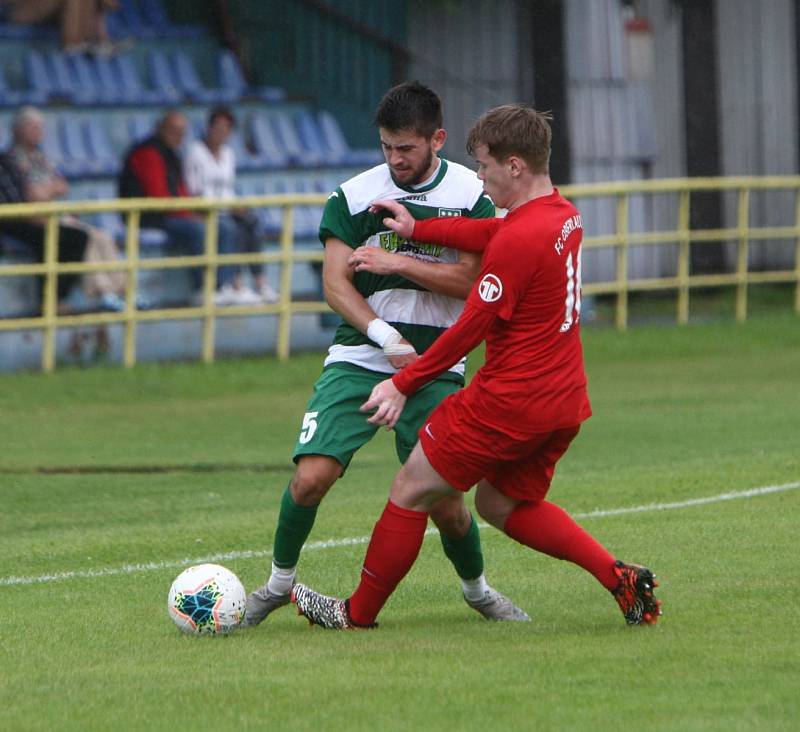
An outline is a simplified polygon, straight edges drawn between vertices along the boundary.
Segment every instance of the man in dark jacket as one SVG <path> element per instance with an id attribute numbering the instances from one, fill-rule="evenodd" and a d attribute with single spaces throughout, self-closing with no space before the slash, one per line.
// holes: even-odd
<path id="1" fill-rule="evenodd" d="M 154 134 L 150 137 L 134 145 L 126 155 L 119 181 L 119 197 L 152 197 L 161 198 L 188 197 L 188 191 L 184 181 L 181 157 L 179 151 L 186 134 L 188 123 L 184 114 L 174 109 L 166 112 L 159 121 Z M 173 247 L 190 256 L 202 255 L 204 251 L 205 227 L 202 215 L 196 212 L 195 211 L 147 212 L 142 214 L 141 223 L 145 227 L 162 229 L 166 232 Z M 225 235 L 224 230 L 218 230 L 218 250 L 221 254 L 235 252 L 235 242 Z M 190 270 L 193 285 L 197 291 L 202 287 L 202 271 L 196 268 Z M 218 273 L 218 288 L 223 285 Z"/>
<path id="2" fill-rule="evenodd" d="M 45 223 L 43 219 L 36 218 L 16 219 L 1 218 L 0 223 L 0 233 L 10 236 L 28 246 L 38 262 L 44 262 Z M 1 153 L 0 158 L 0 205 L 25 202 L 25 188 L 23 179 L 14 162 L 7 153 Z M 58 262 L 79 262 L 83 260 L 89 236 L 84 230 L 59 223 L 58 232 Z M 80 275 L 70 274 L 58 277 L 57 296 L 60 301 L 65 298 L 74 284 L 80 279 Z M 42 303 L 42 277 L 36 277 L 37 301 Z"/>

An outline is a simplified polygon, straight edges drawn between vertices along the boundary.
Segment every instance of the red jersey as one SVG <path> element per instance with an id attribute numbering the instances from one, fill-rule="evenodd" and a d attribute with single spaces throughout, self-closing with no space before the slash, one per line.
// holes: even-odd
<path id="1" fill-rule="evenodd" d="M 580 297 L 581 218 L 576 208 L 554 189 L 552 194 L 534 199 L 509 213 L 504 219 L 472 220 L 454 218 L 417 221 L 413 235 L 416 240 L 436 241 L 455 248 L 484 252 L 482 270 L 468 298 L 462 317 L 419 359 L 397 373 L 392 379 L 399 390 L 407 395 L 439 373 L 443 363 L 452 362 L 486 338 L 486 362 L 458 398 L 473 419 L 516 438 L 576 425 L 591 416 L 579 331 Z"/>

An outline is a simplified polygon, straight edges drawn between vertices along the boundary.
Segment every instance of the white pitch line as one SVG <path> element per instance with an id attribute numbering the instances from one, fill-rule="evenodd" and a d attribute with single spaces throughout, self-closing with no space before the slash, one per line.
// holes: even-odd
<path id="1" fill-rule="evenodd" d="M 185 567 L 201 563 L 272 557 L 272 550 L 244 550 L 209 555 L 201 557 L 153 562 L 130 564 L 102 569 L 69 571 L 33 576 L 16 576 L 0 577 L 0 586 L 11 586 L 47 583 L 73 579 L 98 578 Z M 800 489 L 800 481 L 779 485 L 766 486 L 676 502 L 646 504 L 630 507 L 624 507 L 572 514 L 574 518 L 583 520 L 638 513 L 675 510 L 739 499 L 745 499 Z M 304 546 L 304 551 L 325 549 L 367 544 L 371 540 L 368 536 L 310 542 Z M 437 529 L 427 529 L 426 535 L 435 534 Z M 480 528 L 487 528 L 487 524 L 479 524 Z"/>

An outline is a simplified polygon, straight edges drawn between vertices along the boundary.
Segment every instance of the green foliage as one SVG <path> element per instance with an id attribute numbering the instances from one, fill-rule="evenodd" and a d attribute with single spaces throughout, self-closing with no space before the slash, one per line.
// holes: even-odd
<path id="1" fill-rule="evenodd" d="M 665 615 L 656 628 L 628 628 L 607 593 L 581 570 L 522 548 L 490 528 L 482 531 L 489 580 L 532 614 L 532 624 L 489 624 L 467 608 L 435 536 L 426 539 L 419 561 L 385 608 L 378 631 L 338 634 L 310 628 L 289 609 L 280 610 L 261 627 L 225 638 L 186 638 L 169 622 L 165 607 L 169 583 L 188 562 L 224 552 L 240 553 L 226 563 L 250 589 L 264 579 L 280 494 L 291 474 L 290 450 L 321 358 L 310 354 L 283 364 L 268 360 L 90 370 L 0 377 L 2 511 L 0 515 L 0 679 L 3 730 L 216 729 L 618 730 L 628 725 L 657 730 L 793 730 L 800 714 L 796 685 L 800 671 L 797 612 L 796 527 L 800 490 L 671 510 L 583 519 L 583 524 L 623 560 L 647 562 L 660 576 Z M 678 501 L 800 480 L 800 330 L 796 317 L 784 316 L 733 324 L 638 329 L 623 333 L 586 329 L 584 337 L 594 414 L 558 469 L 550 497 L 573 512 Z M 322 506 L 311 541 L 368 537 L 396 468 L 391 436 L 383 433 L 361 453 Z M 301 579 L 323 591 L 345 595 L 355 587 L 365 546 L 360 544 L 305 551 Z M 104 570 L 110 574 L 22 584 L 6 578 Z"/>

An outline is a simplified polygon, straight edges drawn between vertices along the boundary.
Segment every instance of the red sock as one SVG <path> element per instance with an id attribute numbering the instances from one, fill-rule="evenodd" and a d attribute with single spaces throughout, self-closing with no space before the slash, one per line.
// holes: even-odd
<path id="1" fill-rule="evenodd" d="M 570 561 L 582 567 L 596 577 L 598 581 L 611 592 L 616 588 L 619 581 L 614 569 L 615 558 L 598 542 L 569 516 L 564 510 L 552 503 L 543 501 L 538 503 L 522 503 L 509 515 L 504 527 L 505 533 L 517 541 L 538 551 L 557 558 Z"/>
<path id="2" fill-rule="evenodd" d="M 428 518 L 428 513 L 404 509 L 389 501 L 374 528 L 363 565 L 360 584 L 349 600 L 349 614 L 354 623 L 361 625 L 372 624 L 383 606 L 396 587 L 410 569 L 417 557 L 423 541 Z"/>

